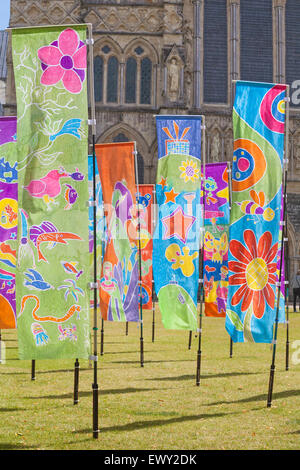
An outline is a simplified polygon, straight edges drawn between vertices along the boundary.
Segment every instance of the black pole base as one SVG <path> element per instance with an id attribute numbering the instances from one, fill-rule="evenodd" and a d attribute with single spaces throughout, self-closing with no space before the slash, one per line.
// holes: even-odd
<path id="1" fill-rule="evenodd" d="M 231 338 L 230 340 L 230 358 L 234 357 L 233 356 L 233 342 Z"/>
<path id="2" fill-rule="evenodd" d="M 140 359 L 141 367 L 144 367 L 144 344 L 143 337 L 141 337 L 140 340 Z"/>
<path id="3" fill-rule="evenodd" d="M 152 343 L 154 343 L 155 339 L 155 322 L 153 322 L 152 325 Z"/>
<path id="4" fill-rule="evenodd" d="M 98 384 L 94 384 L 96 383 L 92 384 L 93 398 L 93 438 L 97 439 L 99 434 L 98 423 Z"/>
<path id="5" fill-rule="evenodd" d="M 101 336 L 100 351 L 100 355 L 103 356 L 104 352 L 104 331 L 105 330 L 101 329 Z"/>
<path id="6" fill-rule="evenodd" d="M 199 350 L 197 354 L 197 363 L 196 380 L 196 386 L 199 386 L 200 384 L 200 378 L 201 362 L 201 350 Z"/>
<path id="7" fill-rule="evenodd" d="M 284 370 L 288 371 L 289 369 L 289 342 L 287 342 L 286 345 L 286 369 Z"/>
<path id="8" fill-rule="evenodd" d="M 35 381 L 36 377 L 35 376 L 35 360 L 32 360 L 31 369 L 31 380 L 34 381 Z"/>
<path id="9" fill-rule="evenodd" d="M 128 322 L 126 322 L 126 336 L 128 336 Z"/>
<path id="10" fill-rule="evenodd" d="M 270 408 L 272 403 L 273 386 L 274 380 L 275 369 L 275 365 L 271 365 L 270 371 L 269 388 L 268 392 L 267 407 Z"/>
<path id="11" fill-rule="evenodd" d="M 74 365 L 74 399 L 73 401 L 74 405 L 75 405 L 79 403 L 79 362 L 77 358 Z"/>
<path id="12" fill-rule="evenodd" d="M 190 350 L 191 349 L 192 337 L 192 331 L 189 332 L 189 336 L 188 349 Z"/>

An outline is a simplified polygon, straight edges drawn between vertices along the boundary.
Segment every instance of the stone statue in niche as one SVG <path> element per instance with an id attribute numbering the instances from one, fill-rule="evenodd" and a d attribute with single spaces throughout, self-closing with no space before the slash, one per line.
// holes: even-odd
<path id="1" fill-rule="evenodd" d="M 220 140 L 218 134 L 215 134 L 212 139 L 211 146 L 211 161 L 216 162 L 218 162 L 220 157 Z"/>
<path id="2" fill-rule="evenodd" d="M 172 101 L 177 101 L 179 97 L 180 87 L 180 67 L 176 58 L 174 56 L 169 63 L 168 66 L 168 92 L 169 100 Z"/>

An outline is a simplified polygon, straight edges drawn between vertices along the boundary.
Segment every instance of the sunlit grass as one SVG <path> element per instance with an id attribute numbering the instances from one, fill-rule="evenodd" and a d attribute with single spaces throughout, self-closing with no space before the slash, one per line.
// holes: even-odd
<path id="1" fill-rule="evenodd" d="M 198 342 L 193 333 L 192 348 L 188 349 L 188 332 L 164 330 L 158 311 L 156 317 L 156 338 L 153 344 L 151 339 L 152 315 L 148 310 L 144 315 L 145 365 L 140 367 L 139 337 L 140 333 L 136 324 L 129 323 L 129 335 L 125 336 L 125 324 L 105 323 L 105 338 L 104 355 L 99 357 L 98 365 L 99 403 L 99 422 L 100 434 L 97 440 L 92 438 L 92 392 L 93 370 L 88 361 L 80 361 L 79 405 L 73 405 L 74 361 L 36 361 L 36 381 L 31 381 L 31 361 L 18 361 L 16 331 L 1 331 L 6 347 L 6 364 L 0 365 L 0 410 L 1 416 L 0 449 L 156 449 L 160 450 L 169 449 L 299 449 L 300 425 L 300 363 L 300 345 L 296 351 L 296 341 L 300 341 L 300 314 L 290 314 L 290 355 L 289 370 L 285 371 L 285 356 L 286 326 L 279 325 L 275 378 L 272 407 L 267 409 L 267 396 L 271 355 L 270 345 L 260 344 L 233 344 L 233 358 L 229 357 L 229 338 L 224 327 L 224 319 L 203 318 L 201 374 L 200 387 L 195 386 L 196 358 Z"/>

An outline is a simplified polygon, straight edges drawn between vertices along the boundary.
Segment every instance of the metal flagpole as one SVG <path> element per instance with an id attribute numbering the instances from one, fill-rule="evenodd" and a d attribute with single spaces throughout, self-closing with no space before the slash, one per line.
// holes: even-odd
<path id="1" fill-rule="evenodd" d="M 91 359 L 94 365 L 93 369 L 94 373 L 92 388 L 93 402 L 93 437 L 98 438 L 99 431 L 98 426 L 98 400 L 99 396 L 97 378 L 98 372 L 97 363 L 98 359 L 97 340 L 98 323 L 97 314 L 97 290 L 98 286 L 97 279 L 97 254 L 96 247 L 97 249 L 96 241 L 97 231 L 96 222 L 97 224 L 96 215 L 96 156 L 95 152 L 96 134 L 95 100 L 94 95 L 94 73 L 93 50 L 92 25 L 88 23 L 88 40 L 87 42 L 89 46 L 89 86 L 90 96 L 91 118 L 92 139 L 93 159 L 93 199 L 92 203 L 93 207 L 93 264 L 94 264 L 93 281 L 90 285 L 94 292 L 94 303 L 93 308 L 94 312 L 93 319 L 93 332 L 94 339 L 93 343 L 94 349 L 94 353 Z"/>
<path id="2" fill-rule="evenodd" d="M 201 175 L 200 198 L 201 201 L 201 191 L 203 187 L 203 193 L 202 216 L 202 225 L 200 233 L 200 245 L 201 251 L 199 271 L 201 274 L 199 281 L 200 285 L 200 309 L 199 318 L 198 341 L 197 359 L 196 380 L 196 385 L 199 386 L 200 384 L 201 360 L 201 356 L 202 324 L 202 312 L 204 300 L 204 277 L 203 279 L 204 271 L 204 222 L 204 192 L 205 170 L 206 136 L 205 133 L 205 118 L 206 117 L 202 116 L 202 125 L 201 127 L 203 131 L 202 134 L 203 142 L 202 146 L 203 164 L 202 162 L 203 174 Z"/>
<path id="3" fill-rule="evenodd" d="M 284 240 L 286 243 L 284 247 L 285 276 L 285 296 L 286 318 L 286 370 L 289 370 L 289 308 L 288 304 L 289 292 L 289 259 L 288 242 L 288 238 L 287 236 Z M 286 230 L 286 235 L 287 235 L 287 209 L 286 212 L 286 216 L 285 220 Z"/>
<path id="4" fill-rule="evenodd" d="M 228 180 L 229 198 L 229 209 L 231 212 L 232 196 L 232 181 L 231 174 L 232 174 L 230 162 L 227 162 Z M 230 338 L 230 358 L 234 357 L 233 356 L 233 341 L 231 337 Z"/>
<path id="5" fill-rule="evenodd" d="M 283 196 L 283 225 L 281 239 L 281 254 L 280 261 L 279 280 L 277 284 L 277 305 L 273 337 L 272 346 L 273 344 L 272 353 L 272 361 L 270 369 L 269 386 L 268 390 L 267 407 L 271 407 L 275 370 L 276 349 L 278 332 L 279 309 L 280 303 L 280 297 L 282 274 L 283 252 L 283 245 L 286 232 L 286 226 L 285 219 L 286 221 L 287 201 L 287 179 L 288 157 L 288 142 L 289 120 L 289 87 L 287 84 L 286 93 L 286 111 L 285 134 L 285 148 L 283 164 L 283 189 L 284 187 Z"/>
<path id="6" fill-rule="evenodd" d="M 142 296 L 142 277 L 141 254 L 141 248 L 140 225 L 140 213 L 138 201 L 138 197 L 136 198 L 138 217 L 138 242 L 139 264 L 139 291 L 138 289 L 139 295 L 140 317 L 140 359 L 141 367 L 144 367 L 144 350 L 143 327 L 143 319 Z M 136 142 L 134 142 L 134 150 L 135 166 L 136 180 L 137 194 L 139 194 L 139 190 L 138 167 L 138 162 L 137 157 Z"/>

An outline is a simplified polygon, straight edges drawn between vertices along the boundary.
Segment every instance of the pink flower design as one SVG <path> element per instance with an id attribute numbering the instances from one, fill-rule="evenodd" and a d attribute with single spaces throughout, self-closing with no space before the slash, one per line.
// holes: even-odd
<path id="1" fill-rule="evenodd" d="M 81 92 L 86 73 L 86 47 L 79 37 L 76 31 L 72 29 L 66 29 L 61 32 L 57 41 L 55 41 L 48 46 L 41 47 L 38 51 L 38 56 L 41 62 L 41 66 L 43 71 L 41 78 L 41 83 L 48 86 L 57 84 L 60 80 L 69 92 L 76 94 Z"/>

